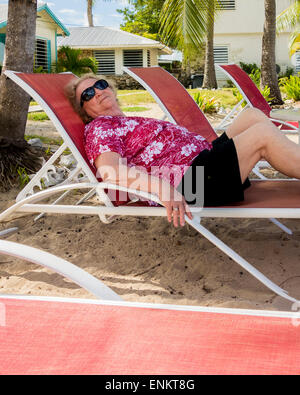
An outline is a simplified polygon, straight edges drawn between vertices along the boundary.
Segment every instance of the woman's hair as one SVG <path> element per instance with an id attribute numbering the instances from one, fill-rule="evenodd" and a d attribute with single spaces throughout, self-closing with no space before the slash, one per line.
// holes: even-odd
<path id="1" fill-rule="evenodd" d="M 83 81 L 87 79 L 92 79 L 90 78 L 97 80 L 104 79 L 108 82 L 109 86 L 113 91 L 116 97 L 116 89 L 113 81 L 112 80 L 108 80 L 105 76 L 97 75 L 90 73 L 88 73 L 79 78 L 74 78 L 69 84 L 68 83 L 64 89 L 65 94 L 74 109 L 79 115 L 83 121 L 84 123 L 88 123 L 92 121 L 94 119 L 93 118 L 89 116 L 86 112 L 83 107 L 80 106 L 80 102 L 77 100 L 76 95 L 76 90 L 79 84 Z"/>

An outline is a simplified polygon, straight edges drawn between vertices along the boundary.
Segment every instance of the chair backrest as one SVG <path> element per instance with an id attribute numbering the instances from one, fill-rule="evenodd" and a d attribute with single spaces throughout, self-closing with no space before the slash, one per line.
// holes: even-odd
<path id="1" fill-rule="evenodd" d="M 50 118 L 56 126 L 61 125 L 60 130 L 62 137 L 65 141 L 70 139 L 74 145 L 72 152 L 76 159 L 80 161 L 80 164 L 87 165 L 94 175 L 96 174 L 95 169 L 90 165 L 85 151 L 83 138 L 84 124 L 79 115 L 75 112 L 64 93 L 64 87 L 74 79 L 79 78 L 70 73 L 54 74 L 41 74 L 35 73 L 31 74 L 23 73 L 6 72 L 6 74 L 22 87 L 28 93 L 32 95 L 32 97 L 37 99 Z M 76 153 L 78 149 L 80 156 Z M 42 99 L 44 103 L 40 103 Z M 22 82 L 26 84 L 21 85 Z"/>
<path id="2" fill-rule="evenodd" d="M 250 104 L 254 107 L 259 109 L 265 113 L 269 117 L 270 112 L 271 108 L 257 87 L 245 71 L 242 70 L 238 65 L 234 64 L 229 64 L 227 65 L 218 65 L 223 71 L 237 87 L 243 95 L 246 101 L 251 103 Z"/>
<path id="3" fill-rule="evenodd" d="M 175 121 L 178 125 L 186 127 L 189 130 L 201 135 L 209 141 L 213 141 L 217 136 L 212 127 L 192 97 L 176 78 L 162 68 L 155 66 L 156 67 L 140 68 L 123 68 L 126 72 L 142 84 L 152 95 L 164 111 L 168 113 L 169 117 Z"/>
<path id="4" fill-rule="evenodd" d="M 60 133 L 64 141 L 70 149 L 75 158 L 91 182 L 102 181 L 96 175 L 96 169 L 90 163 L 87 157 L 84 145 L 84 124 L 80 117 L 74 110 L 65 95 L 64 90 L 65 86 L 77 77 L 71 73 L 53 74 L 23 73 L 19 73 L 11 71 L 6 71 L 5 74 L 20 86 L 40 104 Z M 124 192 L 104 190 L 115 206 L 122 205 L 130 200 L 128 194 Z"/>

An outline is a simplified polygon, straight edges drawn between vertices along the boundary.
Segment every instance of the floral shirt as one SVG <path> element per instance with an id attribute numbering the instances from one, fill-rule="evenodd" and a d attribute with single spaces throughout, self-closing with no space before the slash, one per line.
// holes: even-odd
<path id="1" fill-rule="evenodd" d="M 85 147 L 89 161 L 93 165 L 96 158 L 103 153 L 111 151 L 120 154 L 121 157 L 127 159 L 127 167 L 137 166 L 143 169 L 148 173 L 168 180 L 174 187 L 178 186 L 185 172 L 199 153 L 205 149 L 211 150 L 212 145 L 201 136 L 182 127 L 169 122 L 150 118 L 118 116 L 99 116 L 90 123 L 86 125 L 84 134 L 85 142 Z"/>

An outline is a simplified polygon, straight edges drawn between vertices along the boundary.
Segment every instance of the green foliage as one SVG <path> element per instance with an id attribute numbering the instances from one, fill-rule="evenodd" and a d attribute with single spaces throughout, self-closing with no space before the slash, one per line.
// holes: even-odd
<path id="1" fill-rule="evenodd" d="M 46 113 L 42 112 L 31 112 L 33 113 L 28 113 L 28 117 L 27 118 L 28 120 L 37 121 L 42 121 L 49 120 L 49 118 Z"/>
<path id="2" fill-rule="evenodd" d="M 119 9 L 116 11 L 123 15 L 124 23 L 120 25 L 122 30 L 145 37 L 150 39 L 159 40 L 158 34 L 159 28 L 159 17 L 164 0 L 129 0 L 130 6 L 123 9 Z"/>
<path id="3" fill-rule="evenodd" d="M 261 73 L 260 69 L 253 69 L 251 73 L 250 72 L 249 76 L 258 88 L 260 86 L 261 74 Z"/>
<path id="4" fill-rule="evenodd" d="M 297 76 L 290 75 L 292 76 L 289 77 L 281 78 L 280 83 L 280 85 L 283 89 L 286 94 L 288 99 L 291 99 L 295 101 L 299 101 L 300 99 L 300 81 L 299 72 Z"/>
<path id="5" fill-rule="evenodd" d="M 40 67 L 34 68 L 33 72 L 36 73 L 46 73 L 49 71 L 45 71 L 42 66 L 38 66 Z"/>
<path id="6" fill-rule="evenodd" d="M 69 71 L 74 73 L 74 74 L 79 76 L 85 73 L 92 72 L 96 74 L 97 72 L 97 62 L 95 58 L 89 57 L 82 57 L 80 49 L 74 49 L 67 46 L 63 46 L 58 50 L 57 72 L 65 72 Z"/>
<path id="7" fill-rule="evenodd" d="M 264 89 L 260 89 L 258 86 L 258 88 L 263 96 L 267 102 L 271 102 L 273 99 L 273 97 L 270 97 L 270 89 L 267 85 Z M 233 91 L 233 95 L 236 97 L 237 101 L 238 102 L 242 100 L 243 98 L 242 94 L 241 94 L 237 88 L 234 88 Z M 245 102 L 243 102 L 242 105 L 242 107 L 245 107 L 247 103 Z"/>
<path id="8" fill-rule="evenodd" d="M 131 106 L 141 106 L 144 104 L 148 104 L 155 103 L 155 101 L 152 97 L 147 91 L 143 90 L 118 90 L 118 98 L 121 103 L 122 107 Z M 205 98 L 213 98 L 224 107 L 234 107 L 238 102 L 236 98 L 233 94 L 233 89 L 223 88 L 224 89 L 212 90 L 205 90 Z M 199 89 L 188 89 L 188 92 L 193 96 L 194 94 L 199 92 Z"/>
<path id="9" fill-rule="evenodd" d="M 147 111 L 150 109 L 147 107 L 136 106 L 132 106 L 130 107 L 122 107 L 121 110 L 125 112 L 142 112 Z"/>
<path id="10" fill-rule="evenodd" d="M 207 35 L 207 28 L 210 21 L 214 19 L 214 17 L 217 12 L 215 5 L 212 0 L 165 0 L 160 15 L 160 29 L 159 31 L 161 38 L 165 44 L 178 49 L 183 50 L 185 58 L 187 52 L 192 48 L 195 50 L 203 45 L 204 42 Z"/>
<path id="11" fill-rule="evenodd" d="M 295 0 L 291 2 L 290 6 L 278 15 L 276 19 L 277 28 L 277 32 L 290 31 L 292 32 L 290 36 L 289 45 L 289 52 L 290 56 L 300 49 L 300 32 L 299 28 L 300 8 L 300 0 Z"/>
<path id="12" fill-rule="evenodd" d="M 249 75 L 255 73 L 258 69 L 260 72 L 260 68 L 257 65 L 256 63 L 248 63 L 240 62 L 240 67 Z"/>
<path id="13" fill-rule="evenodd" d="M 279 84 L 281 79 L 282 78 L 289 77 L 294 74 L 294 68 L 292 67 L 287 67 L 286 71 L 285 72 L 281 72 L 278 77 L 279 79 Z"/>
<path id="14" fill-rule="evenodd" d="M 17 169 L 17 173 L 19 177 L 19 179 L 20 187 L 23 188 L 28 182 L 29 184 L 30 178 L 25 168 L 21 167 L 18 167 Z"/>
<path id="15" fill-rule="evenodd" d="M 207 98 L 204 94 L 203 96 L 200 92 L 196 92 L 193 96 L 194 99 L 196 103 L 199 107 L 204 113 L 212 113 L 216 112 L 218 108 L 218 104 L 215 98 L 214 97 L 210 98 Z"/>
<path id="16" fill-rule="evenodd" d="M 25 140 L 28 141 L 31 139 L 35 138 L 39 138 L 42 142 L 43 144 L 52 145 L 59 145 L 59 146 L 63 144 L 63 139 L 61 138 L 50 138 L 45 136 L 35 135 L 25 135 Z"/>

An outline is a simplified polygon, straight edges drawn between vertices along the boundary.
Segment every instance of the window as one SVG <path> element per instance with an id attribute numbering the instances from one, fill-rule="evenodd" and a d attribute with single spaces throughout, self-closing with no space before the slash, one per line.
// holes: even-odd
<path id="1" fill-rule="evenodd" d="M 49 50 L 48 45 L 48 41 L 44 39 L 36 39 L 35 46 L 34 67 L 37 68 L 42 67 L 43 71 L 49 71 L 48 56 L 48 52 Z"/>
<path id="2" fill-rule="evenodd" d="M 147 50 L 147 67 L 150 67 L 151 65 L 151 57 L 150 50 Z"/>
<path id="3" fill-rule="evenodd" d="M 124 50 L 123 53 L 123 65 L 126 67 L 143 67 L 143 50 Z"/>
<path id="4" fill-rule="evenodd" d="M 224 64 L 228 64 L 229 62 L 228 47 L 224 46 L 223 47 L 219 46 L 221 47 L 214 47 L 214 61 L 215 63 Z"/>
<path id="5" fill-rule="evenodd" d="M 296 66 L 295 69 L 296 73 L 300 72 L 300 51 L 297 51 L 296 54 L 295 58 L 296 62 Z"/>
<path id="6" fill-rule="evenodd" d="M 217 0 L 219 1 L 219 5 L 217 5 L 217 9 L 226 10 L 234 10 L 236 9 L 235 0 Z"/>
<path id="7" fill-rule="evenodd" d="M 214 47 L 214 62 L 217 64 L 228 64 L 229 62 L 229 54 L 228 47 L 226 46 L 220 46 L 218 47 Z M 216 76 L 217 80 L 223 80 L 224 78 L 224 73 L 223 73 L 216 68 Z"/>
<path id="8" fill-rule="evenodd" d="M 4 34 L 0 34 L 0 63 L 1 67 L 3 65 L 4 55 L 5 45 L 5 41 L 6 35 Z"/>
<path id="9" fill-rule="evenodd" d="M 96 59 L 98 63 L 98 67 L 97 74 L 105 74 L 103 75 L 111 74 L 115 74 L 115 51 L 113 50 L 105 50 L 103 51 L 94 51 L 94 56 Z"/>

